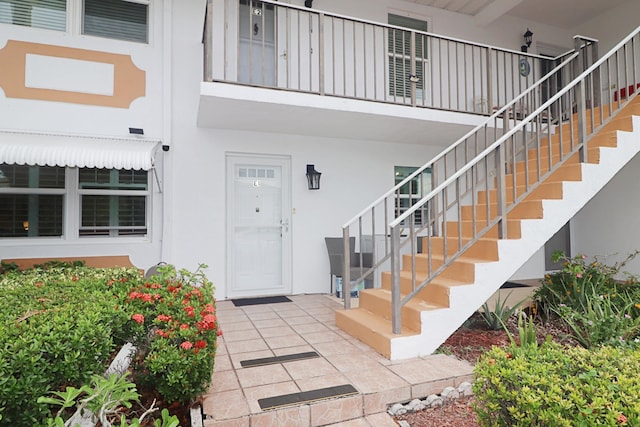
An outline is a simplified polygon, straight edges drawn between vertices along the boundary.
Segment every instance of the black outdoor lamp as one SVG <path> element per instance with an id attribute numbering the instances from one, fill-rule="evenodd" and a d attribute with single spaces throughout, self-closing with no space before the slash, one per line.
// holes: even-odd
<path id="1" fill-rule="evenodd" d="M 533 33 L 528 27 L 527 30 L 523 35 L 524 40 L 524 44 L 521 47 L 521 51 L 524 52 L 528 52 L 528 48 L 531 46 Z"/>
<path id="2" fill-rule="evenodd" d="M 318 190 L 320 187 L 320 181 L 321 173 L 315 170 L 314 164 L 307 164 L 306 168 L 306 174 L 308 185 L 308 190 Z"/>

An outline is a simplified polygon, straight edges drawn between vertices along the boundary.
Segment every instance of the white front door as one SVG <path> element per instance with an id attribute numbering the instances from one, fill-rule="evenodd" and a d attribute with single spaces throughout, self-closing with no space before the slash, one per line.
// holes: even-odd
<path id="1" fill-rule="evenodd" d="M 290 159 L 285 157 L 229 155 L 227 157 L 227 222 L 228 226 L 227 239 L 227 274 L 228 280 L 227 297 L 257 296 L 291 294 L 292 290 L 291 284 L 290 215 L 291 210 L 290 195 Z"/>

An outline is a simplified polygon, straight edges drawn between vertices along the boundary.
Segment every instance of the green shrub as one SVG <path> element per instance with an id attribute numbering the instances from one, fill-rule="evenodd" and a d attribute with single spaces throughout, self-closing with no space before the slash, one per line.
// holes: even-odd
<path id="1" fill-rule="evenodd" d="M 505 328 L 505 323 L 519 308 L 527 298 L 520 301 L 510 307 L 506 305 L 509 298 L 513 291 L 511 291 L 504 300 L 501 300 L 501 295 L 498 293 L 495 300 L 495 304 L 492 311 L 487 302 L 483 304 L 480 314 L 487 325 L 492 330 L 499 330 Z"/>
<path id="2" fill-rule="evenodd" d="M 137 269 L 97 269 L 68 265 L 50 264 L 23 272 L 9 270 L 0 276 L 0 291 L 3 297 L 0 307 L 0 415 L 4 424 L 18 427 L 39 425 L 49 414 L 47 406 L 37 403 L 37 399 L 68 386 L 79 388 L 87 384 L 93 374 L 105 372 L 110 357 L 119 345 L 132 340 L 141 353 L 136 357 L 136 381 L 157 389 L 167 401 L 189 401 L 205 391 L 210 381 L 218 331 L 212 285 L 200 270 L 194 273 L 182 270 L 178 273 L 169 267 L 151 280 L 146 280 Z"/>
<path id="3" fill-rule="evenodd" d="M 550 426 L 618 426 L 622 425 L 635 426 L 640 425 L 640 376 L 636 375 L 640 367 L 640 351 L 608 347 L 601 347 L 590 351 L 580 347 L 566 348 L 550 341 L 540 346 L 510 347 L 504 349 L 495 347 L 481 358 L 475 368 L 474 392 L 477 398 L 475 408 L 481 426 Z"/>
<path id="4" fill-rule="evenodd" d="M 112 337 L 112 331 L 120 327 L 116 317 L 112 315 L 115 305 L 113 296 L 106 292 L 106 281 L 140 273 L 122 270 L 89 272 L 85 269 L 55 268 L 47 270 L 35 269 L 24 272 L 11 271 L 0 277 L 0 291 L 3 297 L 0 312 L 0 405 L 2 409 L 3 423 L 14 426 L 33 426 L 47 413 L 46 407 L 37 404 L 36 400 L 39 396 L 68 384 L 81 384 L 87 381 L 93 373 L 104 371 L 108 359 L 115 347 Z"/>

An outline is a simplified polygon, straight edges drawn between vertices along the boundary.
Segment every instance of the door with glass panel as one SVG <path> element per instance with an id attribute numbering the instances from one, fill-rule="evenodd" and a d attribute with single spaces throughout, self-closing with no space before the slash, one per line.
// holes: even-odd
<path id="1" fill-rule="evenodd" d="M 421 34 L 416 34 L 413 51 L 411 43 L 411 31 L 393 28 L 388 33 L 389 95 L 394 102 L 411 102 L 411 88 L 412 80 L 416 85 L 416 103 L 423 104 L 427 102 L 427 81 L 429 77 L 428 72 L 428 38 Z M 393 14 L 388 14 L 388 23 L 393 26 L 426 32 L 428 28 L 427 20 Z M 412 55 L 415 59 L 415 72 L 412 71 L 411 64 Z"/>
<path id="2" fill-rule="evenodd" d="M 275 86 L 276 80 L 276 49 L 275 30 L 276 26 L 275 15 L 275 6 L 254 0 L 239 0 L 239 34 L 238 81 L 242 83 L 270 86 Z"/>
<path id="3" fill-rule="evenodd" d="M 227 297 L 234 297 L 290 294 L 292 290 L 291 283 L 291 251 L 290 214 L 291 210 L 289 170 L 289 158 L 277 157 L 256 157 L 230 154 L 227 158 L 227 222 L 228 226 L 227 257 Z"/>

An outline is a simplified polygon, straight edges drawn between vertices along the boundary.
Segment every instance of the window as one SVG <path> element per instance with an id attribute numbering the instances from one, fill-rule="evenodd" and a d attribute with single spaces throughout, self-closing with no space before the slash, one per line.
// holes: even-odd
<path id="1" fill-rule="evenodd" d="M 148 188 L 146 171 L 124 170 L 90 169 L 82 168 L 79 172 L 79 188 L 81 211 L 80 236 L 108 236 L 143 235 L 147 234 L 146 220 L 147 216 L 146 207 L 146 195 Z"/>
<path id="2" fill-rule="evenodd" d="M 149 6 L 148 1 L 142 0 L 84 0 L 83 22 L 82 27 L 82 34 L 146 43 L 148 42 L 148 10 Z"/>
<path id="3" fill-rule="evenodd" d="M 113 237 L 124 236 L 146 236 L 148 231 L 149 184 L 148 171 L 81 168 L 43 167 L 0 164 L 0 237 L 27 237 L 66 236 L 72 238 L 77 234 L 64 231 L 63 223 L 76 228 L 78 237 L 93 236 Z"/>
<path id="4" fill-rule="evenodd" d="M 56 167 L 43 167 L 0 164 L 0 237 L 26 237 L 59 236 L 63 235 L 63 211 L 65 180 L 64 168 Z"/>
<path id="5" fill-rule="evenodd" d="M 411 98 L 411 32 L 398 29 L 390 29 L 388 35 L 389 63 L 389 83 L 390 95 L 408 98 Z M 415 43 L 416 76 L 418 80 L 416 84 L 417 97 L 421 98 L 425 87 L 425 72 L 427 57 L 427 46 L 428 40 L 426 35 L 416 34 Z M 388 24 L 415 30 L 427 32 L 427 21 L 412 18 L 393 14 L 388 14 Z"/>
<path id="6" fill-rule="evenodd" d="M 431 174 L 430 169 L 427 169 L 400 188 L 396 200 L 396 217 L 400 216 L 427 194 L 431 189 Z M 399 184 L 417 170 L 417 167 L 395 166 L 394 170 L 395 180 L 395 185 Z M 422 225 L 423 212 L 426 216 L 426 207 L 415 212 L 415 225 Z"/>
<path id="7" fill-rule="evenodd" d="M 64 31 L 66 30 L 66 4 L 67 0 L 0 0 L 0 23 L 5 23 L 24 26 Z"/>

